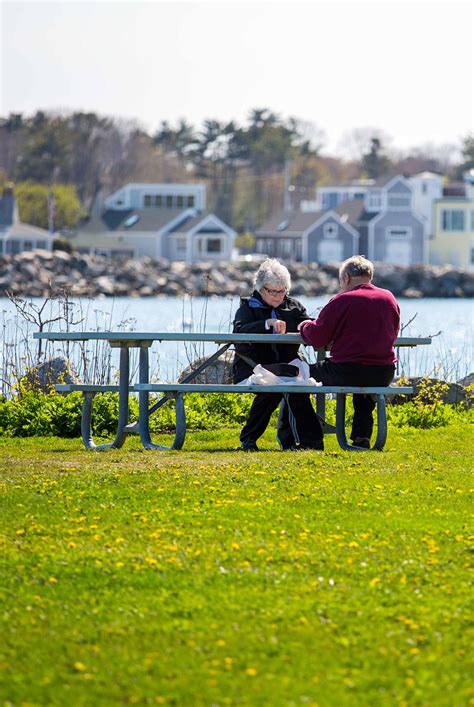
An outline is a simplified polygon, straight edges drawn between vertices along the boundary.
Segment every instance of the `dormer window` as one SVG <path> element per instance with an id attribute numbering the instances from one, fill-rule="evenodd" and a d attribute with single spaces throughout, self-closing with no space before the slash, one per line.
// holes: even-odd
<path id="1" fill-rule="evenodd" d="M 135 214 L 132 215 L 125 220 L 123 224 L 124 228 L 130 228 L 140 220 L 139 216 Z"/>

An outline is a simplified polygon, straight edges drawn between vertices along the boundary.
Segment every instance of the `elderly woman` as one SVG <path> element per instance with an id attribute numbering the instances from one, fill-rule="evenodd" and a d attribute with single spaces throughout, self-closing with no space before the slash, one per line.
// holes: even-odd
<path id="1" fill-rule="evenodd" d="M 255 334 L 297 332 L 298 324 L 309 318 L 306 310 L 300 302 L 288 296 L 291 284 L 290 272 L 277 259 L 267 259 L 261 265 L 256 274 L 254 282 L 254 291 L 250 297 L 242 299 L 235 316 L 233 329 L 234 333 L 251 333 Z M 282 450 L 310 449 L 323 450 L 323 438 L 321 425 L 312 405 L 309 394 L 298 393 L 285 395 L 278 393 L 257 393 L 252 405 L 247 421 L 240 434 L 241 448 L 245 451 L 258 451 L 257 441 L 266 429 L 272 414 L 281 402 L 277 433 L 277 439 Z M 234 383 L 238 383 L 250 376 L 256 364 L 288 363 L 298 356 L 299 344 L 267 344 L 238 344 L 233 366 Z"/>

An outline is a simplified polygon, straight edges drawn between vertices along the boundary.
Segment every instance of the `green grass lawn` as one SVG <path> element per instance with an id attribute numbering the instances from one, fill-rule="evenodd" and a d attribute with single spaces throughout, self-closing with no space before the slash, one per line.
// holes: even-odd
<path id="1" fill-rule="evenodd" d="M 474 540 L 468 529 L 471 518 L 473 439 L 466 421 L 433 430 L 391 429 L 384 453 L 348 453 L 340 451 L 334 438 L 327 440 L 326 452 L 277 453 L 272 431 L 262 440 L 265 451 L 251 455 L 237 452 L 238 429 L 191 433 L 182 452 L 143 452 L 132 439 L 120 450 L 103 453 L 85 452 L 80 440 L 34 438 L 1 440 L 1 578 L 0 705 L 106 705 L 110 704 L 221 705 L 417 705 L 452 706 L 472 704 L 472 636 L 469 632 L 469 576 Z"/>

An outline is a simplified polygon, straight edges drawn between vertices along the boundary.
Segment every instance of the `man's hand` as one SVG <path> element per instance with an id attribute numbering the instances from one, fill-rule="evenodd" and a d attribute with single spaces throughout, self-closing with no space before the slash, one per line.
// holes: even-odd
<path id="1" fill-rule="evenodd" d="M 273 333 L 278 334 L 282 334 L 286 333 L 286 322 L 282 320 L 274 319 L 267 319 L 266 322 L 267 326 L 273 328 Z"/>
<path id="2" fill-rule="evenodd" d="M 304 324 L 309 323 L 315 321 L 311 319 L 308 319 L 301 322 L 297 325 L 297 330 L 300 331 L 300 329 Z"/>

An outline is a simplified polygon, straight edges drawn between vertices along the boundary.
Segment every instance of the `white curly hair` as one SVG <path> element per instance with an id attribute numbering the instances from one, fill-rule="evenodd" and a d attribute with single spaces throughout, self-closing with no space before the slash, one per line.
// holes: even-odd
<path id="1" fill-rule="evenodd" d="M 254 286 L 256 290 L 260 291 L 263 286 L 269 286 L 273 288 L 283 288 L 289 291 L 291 286 L 291 277 L 287 268 L 274 258 L 267 258 L 260 266 L 256 273 L 254 280 Z"/>

